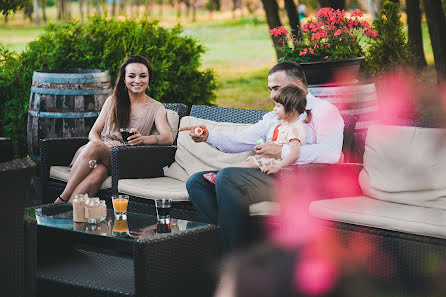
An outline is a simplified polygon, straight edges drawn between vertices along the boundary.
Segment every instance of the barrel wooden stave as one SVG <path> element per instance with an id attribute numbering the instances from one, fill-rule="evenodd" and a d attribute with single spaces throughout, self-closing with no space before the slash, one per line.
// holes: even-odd
<path id="1" fill-rule="evenodd" d="M 93 70 L 75 70 L 74 73 L 53 71 L 47 72 L 34 72 L 29 104 L 28 121 L 28 145 L 30 157 L 35 160 L 39 160 L 39 139 L 46 138 L 57 138 L 86 137 L 94 123 L 106 99 L 112 91 L 110 77 L 107 71 Z"/>

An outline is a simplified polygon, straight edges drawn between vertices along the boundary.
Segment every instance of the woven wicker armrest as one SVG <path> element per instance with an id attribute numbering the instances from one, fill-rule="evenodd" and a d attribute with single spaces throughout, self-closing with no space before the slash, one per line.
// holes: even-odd
<path id="1" fill-rule="evenodd" d="M 88 138 L 80 137 L 74 138 L 65 138 L 43 139 L 39 141 L 40 146 L 41 166 L 41 172 L 42 178 L 48 178 L 49 174 L 49 168 L 54 165 L 67 166 L 69 165 L 72 159 L 78 148 L 87 143 L 88 143 Z"/>
<path id="2" fill-rule="evenodd" d="M 118 190 L 117 189 L 119 179 L 138 178 L 150 178 L 163 176 L 163 167 L 171 164 L 174 160 L 176 150 L 176 146 L 166 146 L 144 145 L 142 146 L 126 146 L 112 147 L 111 152 L 112 174 L 112 188 L 114 192 Z"/>
<path id="3" fill-rule="evenodd" d="M 74 138 L 65 138 L 43 139 L 40 140 L 40 145 L 41 163 L 48 163 L 50 166 L 55 165 L 68 166 L 72 159 L 78 148 L 87 143 L 88 143 L 88 138 L 84 137 L 78 137 Z"/>
<path id="4" fill-rule="evenodd" d="M 324 199 L 355 196 L 363 195 L 362 191 L 359 185 L 358 178 L 359 174 L 362 169 L 363 165 L 359 163 L 347 163 L 325 164 L 312 164 L 308 164 L 296 166 L 289 166 L 286 170 L 282 171 L 279 177 L 282 181 L 293 185 L 293 179 L 297 179 L 301 177 L 309 178 L 311 180 L 316 180 L 317 185 L 316 190 L 320 199 Z"/>

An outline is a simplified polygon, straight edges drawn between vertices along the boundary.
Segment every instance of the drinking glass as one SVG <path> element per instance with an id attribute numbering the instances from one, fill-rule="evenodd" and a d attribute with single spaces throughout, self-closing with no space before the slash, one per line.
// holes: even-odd
<path id="1" fill-rule="evenodd" d="M 129 195 L 113 195 L 112 198 L 113 207 L 114 211 L 115 219 L 122 220 L 128 219 L 127 218 L 127 211 L 129 199 Z"/>
<path id="2" fill-rule="evenodd" d="M 134 132 L 130 132 L 135 129 L 133 128 L 120 128 L 120 132 L 123 140 L 125 143 L 128 143 L 128 137 L 129 137 L 135 134 Z"/>
<path id="3" fill-rule="evenodd" d="M 158 222 L 162 224 L 169 224 L 170 222 L 170 211 L 172 204 L 172 200 L 170 199 L 158 199 L 160 200 L 155 200 L 155 204 L 156 208 Z"/>

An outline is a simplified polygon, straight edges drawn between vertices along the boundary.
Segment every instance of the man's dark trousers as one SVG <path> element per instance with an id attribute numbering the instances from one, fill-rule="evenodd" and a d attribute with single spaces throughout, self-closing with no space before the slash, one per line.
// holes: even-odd
<path id="1" fill-rule="evenodd" d="M 199 172 L 191 176 L 188 180 L 186 186 L 192 203 L 199 213 L 200 221 L 213 224 L 219 225 L 221 229 L 221 244 L 223 252 L 227 253 L 236 248 L 241 247 L 249 242 L 248 222 L 249 214 L 249 205 L 258 202 L 271 200 L 272 186 L 272 177 L 262 173 L 259 169 L 230 167 L 217 171 L 213 171 L 216 175 L 216 181 L 215 185 L 204 178 L 203 174 L 211 171 Z"/>

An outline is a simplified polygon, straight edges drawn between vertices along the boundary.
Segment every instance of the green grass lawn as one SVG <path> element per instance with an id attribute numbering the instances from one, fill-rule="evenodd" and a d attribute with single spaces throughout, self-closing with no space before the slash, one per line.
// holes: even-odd
<path id="1" fill-rule="evenodd" d="M 211 19 L 207 13 L 202 11 L 197 14 L 197 22 L 193 23 L 188 19 L 181 19 L 185 35 L 189 35 L 205 46 L 207 52 L 203 55 L 202 62 L 203 68 L 214 68 L 219 87 L 216 91 L 216 104 L 220 106 L 244 108 L 269 109 L 273 106 L 268 99 L 269 93 L 266 87 L 267 83 L 267 72 L 276 62 L 275 53 L 268 32 L 268 27 L 263 16 L 238 18 L 234 21 L 229 13 L 216 15 Z M 10 49 L 19 52 L 25 49 L 26 43 L 38 37 L 44 31 L 44 25 L 38 26 L 33 25 L 23 19 L 19 14 L 10 19 L 9 25 L 0 24 L 0 41 Z M 162 25 L 170 27 L 177 24 L 176 12 L 172 9 L 163 9 L 163 16 L 160 20 Z M 423 36 L 425 53 L 428 64 L 433 64 L 433 56 L 427 26 L 423 25 Z M 47 10 L 50 22 L 56 22 L 56 12 L 54 7 Z M 74 8 L 77 3 L 73 3 L 73 17 L 78 17 L 78 10 Z M 151 15 L 157 17 L 159 10 L 155 9 Z"/>

